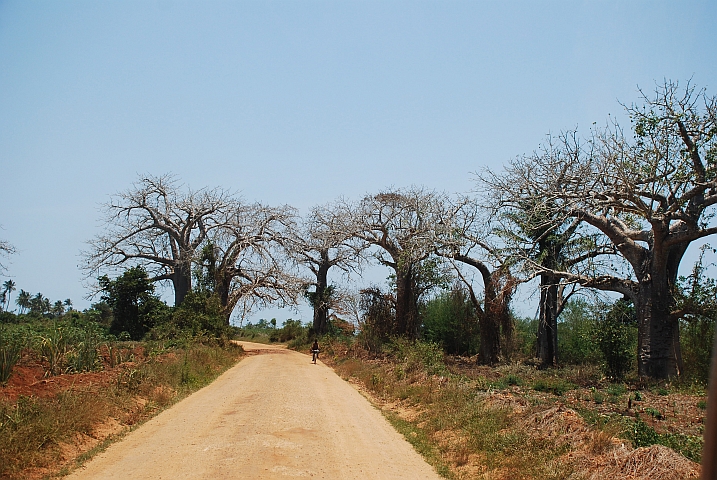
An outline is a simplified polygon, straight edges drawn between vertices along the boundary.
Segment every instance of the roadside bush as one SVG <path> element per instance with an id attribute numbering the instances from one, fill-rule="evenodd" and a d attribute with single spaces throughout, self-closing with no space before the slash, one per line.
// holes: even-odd
<path id="1" fill-rule="evenodd" d="M 558 320 L 558 346 L 559 358 L 561 363 L 576 365 L 599 364 L 602 357 L 601 352 L 595 341 L 596 324 L 595 317 L 595 311 L 585 299 L 579 298 L 568 302 Z"/>
<path id="2" fill-rule="evenodd" d="M 227 324 L 222 313 L 221 303 L 217 296 L 206 292 L 190 292 L 185 297 L 181 305 L 172 309 L 157 309 L 152 312 L 153 318 L 150 323 L 154 325 L 146 337 L 151 340 L 162 340 L 188 338 L 205 336 L 214 337 L 224 337 L 231 336 L 237 331 Z"/>
<path id="3" fill-rule="evenodd" d="M 362 320 L 359 326 L 358 342 L 369 352 L 375 354 L 381 352 L 383 346 L 389 339 L 392 333 L 395 329 L 395 318 L 394 297 L 389 293 L 383 293 L 378 286 L 366 289 L 360 291 L 360 304 L 359 306 L 362 313 Z"/>
<path id="4" fill-rule="evenodd" d="M 397 360 L 402 366 L 404 372 L 408 373 L 416 371 L 424 371 L 430 375 L 446 374 L 447 370 L 444 361 L 444 353 L 440 345 L 432 342 L 418 341 L 411 341 L 401 338 L 396 338 L 388 344 L 387 343 L 385 350 Z"/>
<path id="5" fill-rule="evenodd" d="M 595 333 L 596 343 L 603 356 L 605 373 L 615 379 L 621 379 L 632 367 L 637 345 L 637 331 L 635 310 L 630 301 L 626 299 L 620 299 L 609 308 L 605 308 L 606 312 L 596 325 Z"/>
<path id="6" fill-rule="evenodd" d="M 715 319 L 707 317 L 694 318 L 690 321 L 680 321 L 681 332 L 680 336 L 685 378 L 696 381 L 704 385 L 708 382 L 711 364 L 713 340 L 715 335 Z"/>
<path id="7" fill-rule="evenodd" d="M 452 290 L 426 302 L 422 309 L 423 339 L 429 342 L 440 344 L 446 353 L 461 355 L 472 355 L 478 352 L 479 338 L 478 322 L 475 316 L 474 308 L 464 289 L 459 286 L 454 286 Z"/>
<path id="8" fill-rule="evenodd" d="M 297 339 L 301 343 L 305 343 L 308 337 L 308 327 L 303 325 L 300 320 L 287 319 L 283 324 L 282 328 L 274 330 L 270 336 L 269 340 L 272 342 L 282 342 L 282 343 Z"/>

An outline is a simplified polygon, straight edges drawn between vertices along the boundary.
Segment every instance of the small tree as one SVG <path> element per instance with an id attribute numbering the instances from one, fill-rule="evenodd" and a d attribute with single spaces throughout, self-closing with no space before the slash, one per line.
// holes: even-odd
<path id="1" fill-rule="evenodd" d="M 623 298 L 614 303 L 604 315 L 598 324 L 595 334 L 596 342 L 603 356 L 605 364 L 605 373 L 615 379 L 620 379 L 629 371 L 632 366 L 635 355 L 637 326 L 637 318 L 635 309 L 629 298 Z"/>
<path id="2" fill-rule="evenodd" d="M 153 325 L 155 312 L 165 305 L 153 294 L 154 287 L 145 270 L 140 265 L 127 270 L 120 276 L 113 280 L 104 275 L 98 279 L 103 292 L 101 299 L 112 308 L 113 318 L 110 328 L 110 334 L 118 335 L 126 331 L 132 340 L 140 340 Z"/>
<path id="3" fill-rule="evenodd" d="M 465 288 L 459 283 L 455 283 L 450 291 L 446 292 L 427 302 L 423 308 L 422 314 L 423 322 L 423 338 L 428 341 L 437 343 L 442 345 L 445 352 L 450 354 L 471 355 L 478 351 L 478 324 L 474 307 Z"/>

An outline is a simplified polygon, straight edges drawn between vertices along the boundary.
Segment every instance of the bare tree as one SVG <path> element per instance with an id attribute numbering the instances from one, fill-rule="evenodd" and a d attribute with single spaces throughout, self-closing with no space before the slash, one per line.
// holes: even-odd
<path id="1" fill-rule="evenodd" d="M 294 240 L 293 254 L 298 263 L 309 269 L 314 274 L 309 286 L 313 286 L 315 290 L 306 292 L 307 297 L 313 308 L 313 332 L 320 335 L 326 333 L 328 328 L 329 311 L 340 307 L 340 294 L 336 290 L 336 286 L 329 284 L 328 276 L 329 270 L 335 267 L 347 274 L 358 269 L 363 259 L 361 244 L 357 243 L 352 235 L 341 228 L 345 219 L 341 218 L 341 210 L 338 206 L 339 204 L 314 207 L 308 216 L 304 219 L 301 230 Z"/>
<path id="2" fill-rule="evenodd" d="M 0 240 L 0 257 L 8 257 L 16 252 L 15 246 L 6 241 Z M 0 273 L 5 272 L 7 269 L 6 265 L 0 261 Z"/>
<path id="3" fill-rule="evenodd" d="M 468 289 L 470 299 L 477 313 L 479 323 L 480 339 L 478 362 L 491 365 L 497 363 L 501 354 L 508 355 L 513 335 L 513 325 L 510 313 L 510 302 L 520 281 L 510 273 L 510 260 L 499 247 L 499 239 L 493 234 L 490 221 L 473 198 L 461 197 L 451 204 L 446 203 L 442 216 L 436 225 L 434 242 L 436 254 L 451 259 L 458 275 Z M 465 274 L 460 264 L 470 266 L 479 272 L 484 288 L 482 301 L 475 292 L 473 282 L 469 276 Z"/>
<path id="4" fill-rule="evenodd" d="M 697 91 L 688 83 L 684 89 L 674 82 L 664 82 L 651 98 L 643 93 L 644 105 L 625 107 L 632 120 L 633 136 L 626 136 L 617 123 L 597 132 L 579 149 L 568 148 L 565 142 L 531 157 L 536 168 L 524 163 L 520 175 L 529 180 L 536 201 L 549 202 L 555 209 L 555 214 L 580 220 L 608 239 L 621 256 L 610 265 L 603 262 L 600 267 L 577 273 L 533 262 L 533 267 L 582 286 L 621 293 L 628 296 L 635 304 L 638 318 L 638 374 L 657 378 L 665 378 L 679 374 L 681 367 L 679 340 L 679 310 L 675 308 L 675 290 L 679 265 L 689 245 L 696 240 L 717 233 L 717 228 L 711 224 L 717 199 L 717 99 L 706 95 L 705 90 Z"/>
<path id="5" fill-rule="evenodd" d="M 237 204 L 234 209 L 225 216 L 213 230 L 206 248 L 210 253 L 204 266 L 209 269 L 214 283 L 213 287 L 220 300 L 227 323 L 238 304 L 243 318 L 256 307 L 277 303 L 284 305 L 297 303 L 306 281 L 293 272 L 289 251 L 295 227 L 295 210 L 289 206 L 270 207 L 258 204 Z"/>
<path id="6" fill-rule="evenodd" d="M 396 292 L 395 299 L 396 329 L 394 333 L 415 338 L 418 333 L 418 302 L 421 295 L 431 287 L 429 267 L 425 262 L 433 253 L 433 230 L 441 215 L 443 195 L 416 187 L 404 190 L 400 189 L 390 190 L 374 195 L 368 195 L 355 205 L 344 205 L 342 230 L 369 246 L 379 247 L 374 256 L 381 263 L 394 271 Z"/>
<path id="7" fill-rule="evenodd" d="M 184 187 L 171 175 L 143 177 L 128 190 L 114 196 L 104 207 L 104 231 L 89 242 L 90 249 L 83 253 L 86 259 L 85 268 L 88 276 L 97 275 L 101 269 L 112 269 L 121 266 L 143 265 L 151 276 L 152 281 L 171 280 L 175 295 L 175 305 L 179 305 L 191 289 L 192 281 L 192 262 L 198 248 L 207 240 L 209 232 L 218 227 L 228 211 L 232 210 L 236 202 L 228 192 L 220 189 L 203 189 L 195 191 Z"/>
<path id="8" fill-rule="evenodd" d="M 533 156 L 515 158 L 501 175 L 488 170 L 479 176 L 479 188 L 484 191 L 490 215 L 497 223 L 497 232 L 503 243 L 503 251 L 509 252 L 516 269 L 523 267 L 523 281 L 530 281 L 536 274 L 539 278 L 539 316 L 536 347 L 536 354 L 544 367 L 558 365 L 558 318 L 571 296 L 580 290 L 577 283 L 567 281 L 551 272 L 560 269 L 576 273 L 584 272 L 587 267 L 593 271 L 598 257 L 616 253 L 613 245 L 602 235 L 585 231 L 585 226 L 580 219 L 567 217 L 559 213 L 553 200 L 542 198 L 535 189 L 535 178 L 542 178 L 546 175 L 537 173 L 543 166 L 552 167 L 551 162 L 536 162 Z M 562 136 L 561 144 L 569 154 L 575 155 L 580 146 L 574 131 Z M 534 263 L 541 265 L 541 269 L 533 268 Z M 552 139 L 548 138 L 548 146 L 552 146 Z"/>

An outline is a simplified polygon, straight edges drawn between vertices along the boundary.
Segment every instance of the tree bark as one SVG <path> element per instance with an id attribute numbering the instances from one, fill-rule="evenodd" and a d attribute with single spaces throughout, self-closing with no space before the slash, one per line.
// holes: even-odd
<path id="1" fill-rule="evenodd" d="M 396 269 L 396 330 L 394 333 L 398 335 L 404 335 L 412 339 L 417 338 L 418 328 L 418 314 L 417 301 L 414 289 L 413 265 L 402 265 Z"/>
<path id="2" fill-rule="evenodd" d="M 542 367 L 552 367 L 557 366 L 558 360 L 558 341 L 557 328 L 558 306 L 558 277 L 545 273 L 541 274 L 540 289 L 540 309 L 537 339 L 537 347 L 536 356 L 540 359 Z"/>
<path id="3" fill-rule="evenodd" d="M 327 257 L 326 262 L 321 263 L 316 271 L 317 280 L 313 305 L 313 332 L 317 335 L 324 335 L 328 330 L 328 317 L 329 305 L 327 297 L 328 282 L 327 278 L 330 265 Z"/>
<path id="4" fill-rule="evenodd" d="M 173 284 L 175 295 L 174 306 L 176 307 L 180 305 L 190 290 L 191 292 L 191 265 L 185 266 L 178 266 L 172 274 L 171 279 Z"/>

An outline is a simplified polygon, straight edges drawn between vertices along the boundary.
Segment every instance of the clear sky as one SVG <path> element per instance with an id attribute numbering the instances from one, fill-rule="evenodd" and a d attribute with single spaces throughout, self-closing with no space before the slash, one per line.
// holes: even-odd
<path id="1" fill-rule="evenodd" d="M 238 191 L 247 200 L 306 208 L 344 196 L 353 199 L 389 186 L 421 185 L 450 192 L 467 192 L 474 186 L 471 173 L 485 166 L 498 169 L 507 160 L 535 149 L 548 133 L 577 127 L 586 133 L 594 121 L 602 126 L 610 116 L 625 119 L 620 103 L 639 101 L 638 86 L 650 92 L 662 79 L 688 80 L 717 95 L 717 1 L 303 1 L 0 1 L 0 238 L 11 242 L 19 251 L 5 262 L 9 268 L 2 280 L 12 278 L 19 288 L 57 300 L 70 297 L 78 309 L 88 307 L 78 253 L 100 229 L 98 207 L 111 194 L 127 188 L 142 173 L 173 173 L 194 189 L 219 186 Z"/>

